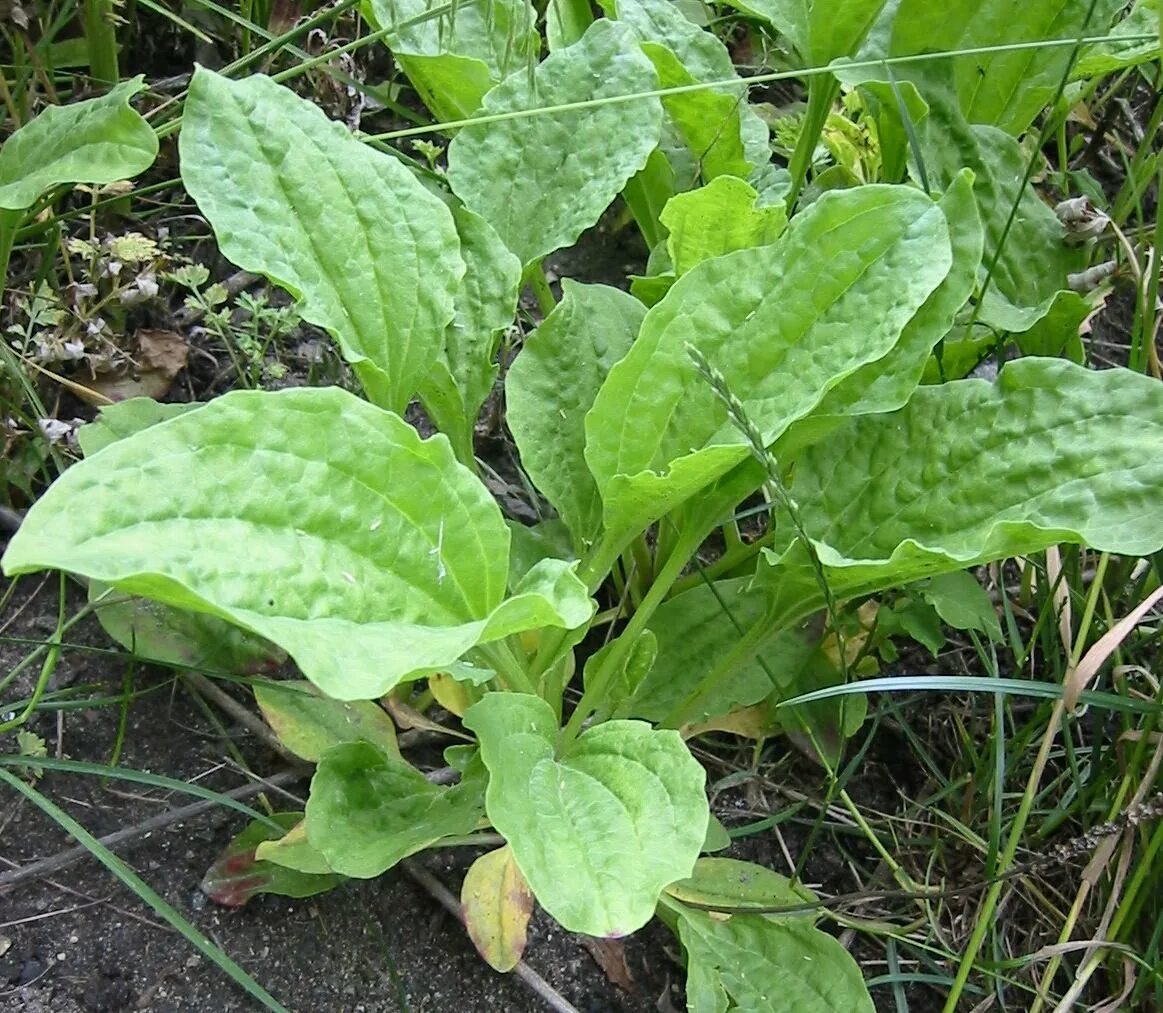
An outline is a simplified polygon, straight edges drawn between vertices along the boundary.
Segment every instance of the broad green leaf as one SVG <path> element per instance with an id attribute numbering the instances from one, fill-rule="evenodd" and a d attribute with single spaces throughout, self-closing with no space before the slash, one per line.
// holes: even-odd
<path id="1" fill-rule="evenodd" d="M 970 126 L 956 107 L 954 95 L 933 76 L 923 82 L 922 92 L 931 109 L 917 133 L 929 174 L 941 188 L 949 187 L 965 167 L 974 173 L 974 191 L 985 232 L 983 265 L 993 265 L 989 296 L 981 312 L 997 327 L 1017 331 L 1027 330 L 1050 311 L 1059 291 L 1067 288 L 1067 275 L 1085 266 L 1085 251 L 1065 245 L 1064 229 L 1053 212 L 1029 186 L 1021 190 L 1028 156 L 1016 140 L 994 126 Z M 1019 210 L 1006 231 L 1016 201 Z"/>
<path id="2" fill-rule="evenodd" d="M 78 430 L 77 439 L 83 453 L 87 457 L 120 439 L 199 407 L 199 403 L 181 404 L 160 403 L 147 397 L 136 397 L 115 404 L 104 406 L 96 419 Z"/>
<path id="3" fill-rule="evenodd" d="M 323 855 L 309 843 L 306 833 L 306 823 L 303 813 L 296 813 L 300 818 L 281 838 L 262 841 L 255 849 L 255 857 L 261 861 L 271 862 L 282 867 L 314 875 L 327 875 L 333 872 Z"/>
<path id="4" fill-rule="evenodd" d="M 849 597 L 1006 556 L 1029 554 L 1061 542 L 1083 543 L 1098 549 L 1132 555 L 1148 554 L 1163 546 L 1163 516 L 1156 507 L 1163 483 L 1163 387 L 1156 381 L 1123 369 L 1094 372 L 1061 360 L 1026 358 L 1005 365 L 996 381 L 966 380 L 918 389 L 907 406 L 895 413 L 854 418 L 798 460 L 792 494 L 836 596 Z M 791 547 L 778 566 L 760 566 L 756 579 L 774 589 L 781 601 L 801 597 L 805 609 L 818 593 L 798 547 Z"/>
<path id="5" fill-rule="evenodd" d="M 769 443 L 817 406 L 825 394 L 856 369 L 885 355 L 897 341 L 906 324 L 948 272 L 952 262 L 948 226 L 940 208 L 920 193 L 903 187 L 870 186 L 825 195 L 795 219 L 775 244 L 703 261 L 687 273 L 647 315 L 630 353 L 610 371 L 586 420 L 586 459 L 602 494 L 606 529 L 617 533 L 637 531 L 744 461 L 749 453 L 721 404 L 692 362 L 686 346 L 695 346 L 719 369 Z"/>
<path id="6" fill-rule="evenodd" d="M 459 4 L 437 17 L 420 18 L 434 7 L 425 0 L 372 0 L 371 5 L 375 21 L 381 28 L 389 30 L 383 41 L 395 55 L 436 57 L 451 54 L 474 59 L 485 66 L 493 80 L 497 81 L 517 70 L 524 69 L 528 60 L 536 57 L 540 40 L 534 28 L 537 13 L 526 0 L 496 0 Z"/>
<path id="7" fill-rule="evenodd" d="M 584 285 L 565 279 L 562 284 L 562 299 L 537 330 L 527 338 L 506 379 L 507 421 L 521 454 L 522 465 L 539 490 L 548 498 L 573 534 L 575 549 L 583 549 L 601 527 L 601 500 L 585 460 L 585 417 L 611 367 L 626 354 L 639 331 L 646 310 L 640 302 L 622 291 L 601 285 Z"/>
<path id="8" fill-rule="evenodd" d="M 642 722 L 612 720 L 588 729 L 559 757 L 554 755 L 559 723 L 550 705 L 535 696 L 492 692 L 465 714 L 463 723 L 478 735 L 482 758 L 490 773 L 487 801 L 488 818 L 507 839 L 517 863 L 541 905 L 567 930 L 602 936 L 622 936 L 637 930 L 651 918 L 663 887 L 690 874 L 705 839 L 709 813 L 704 790 L 705 774 L 675 732 L 657 731 Z"/>
<path id="9" fill-rule="evenodd" d="M 723 175 L 747 178 L 754 165 L 746 158 L 741 133 L 740 112 L 741 102 L 739 97 L 719 90 L 704 89 L 662 96 L 663 106 L 696 162 L 701 178 L 708 181 Z M 658 74 L 659 86 L 665 90 L 695 85 L 699 82 L 683 65 L 677 56 L 665 46 L 652 42 L 642 42 L 642 49 L 652 62 Z"/>
<path id="10" fill-rule="evenodd" d="M 458 121 L 469 118 L 478 111 L 485 95 L 496 82 L 487 65 L 481 60 L 452 53 L 445 53 L 440 55 L 397 55 L 396 60 L 427 107 L 439 121 Z"/>
<path id="11" fill-rule="evenodd" d="M 1129 14 L 1118 23 L 1109 34 L 1112 38 L 1109 42 L 1090 45 L 1084 49 L 1070 75 L 1076 80 L 1103 76 L 1119 70 L 1160 59 L 1163 54 L 1163 35 L 1160 31 L 1160 20 L 1163 10 L 1160 0 L 1136 0 Z M 1150 41 L 1120 42 L 1121 36 L 1154 35 Z"/>
<path id="12" fill-rule="evenodd" d="M 546 41 L 551 52 L 571 45 L 580 39 L 594 19 L 589 0 L 548 0 L 545 11 L 545 23 Z"/>
<path id="13" fill-rule="evenodd" d="M 475 114 L 488 90 L 511 72 L 519 70 L 536 58 L 540 40 L 535 30 L 536 11 L 524 0 L 492 0 L 456 5 L 442 15 L 420 19 L 433 8 L 424 0 L 372 0 L 371 6 L 375 21 L 384 29 L 402 26 L 384 36 L 384 41 L 426 105 L 440 120 L 460 120 Z"/>
<path id="14" fill-rule="evenodd" d="M 874 1007 L 856 961 L 834 937 L 814 927 L 809 917 L 775 919 L 756 914 L 737 914 L 723 921 L 677 903 L 679 935 L 688 956 L 687 1007 L 692 1013 L 724 1013 L 729 1008 L 737 1013 L 767 1013 L 774 1009 L 793 1010 L 797 1013 L 874 1013 Z"/>
<path id="15" fill-rule="evenodd" d="M 743 913 L 758 907 L 792 906 L 816 901 L 815 895 L 804 887 L 793 885 L 789 879 L 764 867 L 750 862 L 720 857 L 704 857 L 699 859 L 691 877 L 674 883 L 667 887 L 666 893 L 687 907 L 739 912 Z"/>
<path id="16" fill-rule="evenodd" d="M 560 519 L 552 518 L 530 526 L 511 520 L 505 520 L 511 533 L 509 588 L 517 587 L 532 568 L 544 559 L 557 559 L 570 560 L 575 558 L 572 535 Z"/>
<path id="17" fill-rule="evenodd" d="M 256 674 L 274 669 L 286 659 L 285 654 L 273 644 L 215 616 L 171 607 L 149 599 L 120 594 L 98 580 L 89 584 L 89 601 L 95 604 L 97 617 L 106 633 L 136 657 L 157 663 L 207 672 L 233 674 Z"/>
<path id="18" fill-rule="evenodd" d="M 546 625 L 580 627 L 593 608 L 569 563 L 548 560 L 536 566 L 511 598 L 506 599 L 509 535 L 498 506 L 478 479 L 456 462 L 444 437 L 423 440 L 402 419 L 337 388 L 271 392 L 234 391 L 194 411 L 123 439 L 68 470 L 32 509 L 2 560 L 8 574 L 50 567 L 66 569 L 175 606 L 218 615 L 285 647 L 307 677 L 333 698 L 360 699 L 381 696 L 402 680 L 445 668 L 475 644 Z"/>
<path id="19" fill-rule="evenodd" d="M 650 627 L 658 642 L 656 662 L 621 713 L 653 722 L 662 721 L 697 688 L 700 683 L 738 642 L 743 632 L 763 619 L 767 601 L 761 593 L 747 593 L 748 578 L 703 583 L 664 602 L 651 618 Z M 736 669 L 721 683 L 709 704 L 688 718 L 696 723 L 763 701 L 776 688 L 758 661 L 752 660 Z M 773 673 L 793 672 L 805 663 L 813 647 L 790 631 L 764 654 Z"/>
<path id="20" fill-rule="evenodd" d="M 515 320 L 522 264 L 509 252 L 486 221 L 458 205 L 452 209 L 467 270 L 455 299 L 455 315 L 445 332 L 443 353 L 419 389 L 421 397 L 434 422 L 468 455 L 459 458 L 467 464 L 471 459 L 472 439 L 475 421 L 496 380 L 498 369 L 495 359 L 500 333 Z"/>
<path id="21" fill-rule="evenodd" d="M 961 108 L 969 122 L 994 125 L 1014 137 L 1022 133 L 1053 97 L 1073 56 L 1070 46 L 1038 47 L 1041 41 L 1104 34 L 1123 0 L 1070 0 L 1016 5 L 1008 0 L 958 0 L 937 5 L 926 0 L 901 0 L 893 25 L 890 55 L 897 56 L 1029 42 L 1031 46 L 1011 51 L 952 57 L 952 70 Z"/>
<path id="22" fill-rule="evenodd" d="M 995 642 L 1001 642 L 1003 638 L 998 616 L 989 596 L 979 582 L 968 572 L 961 570 L 940 575 L 921 583 L 918 587 L 920 594 L 936 611 L 944 622 L 957 629 L 981 631 Z"/>
<path id="23" fill-rule="evenodd" d="M 495 229 L 507 247 L 526 264 L 575 241 L 583 230 L 593 225 L 658 144 L 661 126 L 661 105 L 653 97 L 507 119 L 463 128 L 449 147 L 448 181 L 456 195 Z M 488 116 L 655 90 L 658 82 L 654 70 L 625 27 L 603 19 L 594 23 L 579 42 L 553 53 L 538 66 L 532 80 L 525 74 L 513 74 L 486 95 L 481 112 Z"/>
<path id="24" fill-rule="evenodd" d="M 807 66 L 823 66 L 836 59 L 853 53 L 868 33 L 884 6 L 885 0 L 731 0 L 731 6 L 770 24 L 790 41 Z"/>
<path id="25" fill-rule="evenodd" d="M 692 83 L 720 83 L 715 90 L 663 97 L 664 106 L 695 157 L 703 161 L 701 168 L 708 179 L 728 171 L 747 177 L 749 169 L 764 167 L 771 159 L 767 127 L 747 102 L 747 87 L 739 77 L 730 53 L 722 41 L 713 33 L 692 22 L 672 0 L 606 0 L 602 4 L 608 15 L 631 27 L 658 70 L 663 88 Z M 725 89 L 721 82 L 739 80 L 739 88 Z M 696 181 L 692 178 L 681 181 L 684 187 Z M 700 125 L 699 116 L 709 119 Z"/>
<path id="26" fill-rule="evenodd" d="M 973 293 L 983 250 L 983 231 L 972 189 L 972 174 L 963 172 L 956 176 L 939 204 L 948 224 L 953 261 L 950 271 L 903 329 L 899 341 L 884 357 L 860 368 L 827 393 L 814 413 L 793 427 L 775 450 L 778 458 L 794 454 L 796 448 L 819 439 L 841 422 L 844 416 L 892 411 L 904 405 L 918 385 L 933 347 L 949 333 L 956 316 Z"/>
<path id="27" fill-rule="evenodd" d="M 442 337 L 454 314 L 454 300 L 465 270 L 454 220 L 444 202 L 427 190 L 400 161 L 362 144 L 341 124 L 331 121 L 314 105 L 260 74 L 236 82 L 198 67 L 186 102 L 180 144 L 183 183 L 215 230 L 222 253 L 239 266 L 265 275 L 297 297 L 302 317 L 332 333 L 373 402 L 402 412 L 440 352 Z"/>
<path id="28" fill-rule="evenodd" d="M 534 908 L 534 896 L 514 860 L 510 847 L 506 846 L 479 857 L 468 870 L 461 889 L 461 901 L 466 928 L 478 951 L 488 964 L 497 971 L 508 972 L 517 965 L 525 948 L 527 927 Z"/>
<path id="29" fill-rule="evenodd" d="M 308 897 L 330 889 L 342 882 L 342 877 L 328 874 L 320 875 L 294 870 L 257 857 L 256 850 L 262 843 L 279 839 L 280 833 L 269 826 L 256 820 L 234 838 L 206 873 L 201 884 L 202 891 L 215 902 L 230 907 L 241 907 L 255 894 L 270 893 L 296 898 Z M 302 812 L 273 813 L 272 818 L 289 832 L 301 821 Z"/>
<path id="30" fill-rule="evenodd" d="M 807 57 L 810 65 L 817 66 L 825 65 L 836 59 L 853 54 L 869 32 L 885 4 L 885 0 L 808 0 L 807 30 L 809 43 Z"/>
<path id="31" fill-rule="evenodd" d="M 712 813 L 709 818 L 707 833 L 702 850 L 704 854 L 725 850 L 731 846 L 732 838 L 720 820 Z"/>
<path id="32" fill-rule="evenodd" d="M 158 140 L 152 128 L 129 104 L 131 98 L 146 88 L 142 75 L 116 86 L 103 96 L 64 106 L 50 106 L 10 136 L 0 148 L 0 210 L 22 211 L 33 205 L 42 194 L 58 185 L 74 183 L 104 184 L 136 176 L 150 167 L 158 153 Z"/>
<path id="33" fill-rule="evenodd" d="M 325 751 L 334 745 L 357 740 L 367 740 L 391 755 L 399 755 L 394 725 L 387 713 L 373 701 L 341 701 L 325 697 L 310 683 L 299 681 L 255 681 L 252 686 L 259 709 L 284 746 L 299 757 L 310 762 L 318 762 Z"/>
<path id="34" fill-rule="evenodd" d="M 787 223 L 786 207 L 782 204 L 757 208 L 758 194 L 748 183 L 731 176 L 720 176 L 701 188 L 677 195 L 668 202 L 659 218 L 669 231 L 667 246 L 676 274 L 680 276 L 701 261 L 737 250 L 769 245 L 777 240 Z"/>
<path id="35" fill-rule="evenodd" d="M 472 834 L 484 814 L 482 783 L 479 774 L 467 773 L 461 783 L 449 788 L 432 784 L 413 766 L 367 742 L 351 742 L 332 747 L 324 754 L 313 777 L 306 812 L 307 839 L 337 873 L 356 878 L 375 878 L 407 856 L 436 844 L 442 838 Z"/>

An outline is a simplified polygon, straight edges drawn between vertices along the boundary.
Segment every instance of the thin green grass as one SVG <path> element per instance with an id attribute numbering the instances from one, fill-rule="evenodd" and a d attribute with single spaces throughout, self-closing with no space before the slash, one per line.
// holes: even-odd
<path id="1" fill-rule="evenodd" d="M 44 795 L 0 765 L 0 780 L 30 801 L 74 838 L 160 917 L 172 927 L 192 946 L 228 976 L 266 1009 L 276 1013 L 290 1013 L 247 972 L 186 919 L 127 865 L 68 814 Z"/>

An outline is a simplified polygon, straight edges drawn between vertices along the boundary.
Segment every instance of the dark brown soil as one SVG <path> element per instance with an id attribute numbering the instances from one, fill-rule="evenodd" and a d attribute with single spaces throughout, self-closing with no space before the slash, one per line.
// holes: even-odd
<path id="1" fill-rule="evenodd" d="M 293 1013 L 377 1013 L 381 1011 L 540 1011 L 549 1007 L 513 976 L 495 973 L 482 962 L 459 924 L 407 876 L 396 870 L 376 881 L 348 883 L 336 890 L 301 902 L 263 894 L 241 909 L 223 909 L 206 900 L 198 886 L 208 866 L 246 820 L 239 814 L 217 809 L 198 818 L 155 833 L 120 852 L 134 869 L 174 907 L 236 960 Z M 88 858 L 65 871 L 0 892 L 0 1009 L 4 1013 L 98 1013 L 249 1010 L 261 1008 L 95 861 Z M 138 668 L 134 688 L 155 690 L 133 702 L 120 764 L 229 791 L 247 780 L 228 766 L 223 743 L 185 689 L 162 669 Z M 653 1011 L 669 980 L 681 980 L 681 972 L 662 948 L 669 938 L 661 927 L 626 942 L 627 962 L 641 991 L 632 996 L 613 986 L 578 940 L 539 913 L 531 929 L 526 961 L 580 1011 Z M 88 776 L 45 773 L 36 786 L 97 836 L 121 829 L 192 800 L 140 785 Z M 119 716 L 116 708 L 38 714 L 29 727 L 46 740 L 50 754 L 105 764 L 113 752 Z M 56 824 L 9 789 L 0 790 L 0 871 L 54 855 L 75 844 Z M 56 578 L 30 597 L 40 578 L 24 578 L 0 622 L 3 637 L 45 640 L 56 623 Z M 122 658 L 66 649 L 53 677 L 53 690 L 86 682 L 113 696 L 120 693 L 127 663 Z M 473 854 L 462 852 L 429 855 L 419 860 L 455 893 Z M 231 736 L 255 771 L 269 775 L 280 763 L 243 731 L 232 727 Z M 109 642 L 94 621 L 71 629 L 68 642 L 107 647 Z M 0 671 L 7 672 L 32 648 L 8 642 L 0 644 Z M 31 689 L 31 675 L 21 675 L 22 686 L 5 695 L 14 700 Z M 15 752 L 14 735 L 0 741 L 0 752 Z M 677 1009 L 683 1006 L 680 988 L 671 996 Z M 295 805 L 275 798 L 280 809 Z M 305 795 L 305 783 L 290 790 Z"/>

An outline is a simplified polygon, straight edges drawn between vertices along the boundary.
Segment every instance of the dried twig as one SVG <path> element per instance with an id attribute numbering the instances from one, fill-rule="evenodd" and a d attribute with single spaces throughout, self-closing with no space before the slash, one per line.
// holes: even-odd
<path id="1" fill-rule="evenodd" d="M 218 803 L 210 800 L 203 800 L 159 814 L 136 825 L 119 830 L 99 838 L 100 843 L 111 849 L 123 846 L 136 841 L 155 831 L 192 818 L 217 807 Z M 45 859 L 0 873 L 0 894 L 21 883 L 37 880 L 71 866 L 92 855 L 87 848 L 78 845 Z M 226 797 L 237 801 L 252 797 L 272 788 L 302 779 L 306 773 L 305 767 L 276 774 L 222 793 Z"/>
<path id="2" fill-rule="evenodd" d="M 435 877 L 414 860 L 406 859 L 401 864 L 401 868 L 463 925 L 463 914 L 460 903 Z M 560 1013 L 581 1013 L 578 1009 L 562 996 L 547 982 L 523 961 L 519 961 L 513 972 L 532 992 L 545 1001 L 549 1008 Z"/>

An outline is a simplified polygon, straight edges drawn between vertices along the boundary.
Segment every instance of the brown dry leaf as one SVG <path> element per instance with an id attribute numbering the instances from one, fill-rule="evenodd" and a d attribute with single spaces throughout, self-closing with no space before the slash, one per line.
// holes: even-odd
<path id="1" fill-rule="evenodd" d="M 1082 692 L 1090 685 L 1100 668 L 1143 617 L 1163 596 L 1163 586 L 1160 586 L 1129 614 L 1118 622 L 1087 651 L 1076 668 L 1067 672 L 1064 682 L 1064 702 L 1068 710 L 1073 711 Z"/>
<path id="2" fill-rule="evenodd" d="M 418 730 L 434 732 L 470 742 L 475 741 L 472 737 L 456 730 L 440 724 L 428 718 L 419 711 L 404 702 L 390 695 L 382 699 L 382 703 L 399 728 L 406 730 Z"/>
<path id="3" fill-rule="evenodd" d="M 631 995 L 639 995 L 638 988 L 626 963 L 624 945 L 621 940 L 582 936 L 578 938 L 582 946 L 587 950 L 611 983 Z"/>
<path id="4" fill-rule="evenodd" d="M 158 401 L 168 393 L 177 374 L 186 366 L 190 347 L 181 335 L 173 331 L 141 329 L 136 334 L 138 353 L 136 365 L 129 364 L 108 372 L 99 372 L 87 386 L 103 400 L 82 396 L 92 404 L 117 402 L 144 395 Z"/>
<path id="5" fill-rule="evenodd" d="M 726 732 L 746 738 L 757 740 L 768 737 L 775 723 L 775 713 L 768 700 L 758 704 L 743 708 L 709 719 L 705 722 L 686 725 L 682 727 L 681 734 L 684 739 L 689 739 L 707 732 L 716 731 Z"/>
<path id="6" fill-rule="evenodd" d="M 136 334 L 142 366 L 158 372 L 172 380 L 186 366 L 189 352 L 189 345 L 181 335 L 174 331 L 141 329 Z"/>

